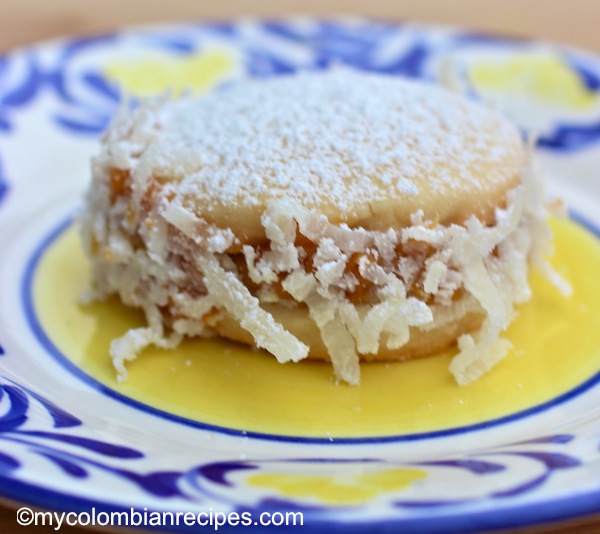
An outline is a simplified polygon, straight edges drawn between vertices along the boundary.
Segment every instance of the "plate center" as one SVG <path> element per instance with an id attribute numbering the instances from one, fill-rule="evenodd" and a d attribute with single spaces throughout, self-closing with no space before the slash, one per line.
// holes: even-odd
<path id="1" fill-rule="evenodd" d="M 109 354 L 110 341 L 131 328 L 145 325 L 142 313 L 123 306 L 117 298 L 89 305 L 78 305 L 78 297 L 90 282 L 90 266 L 82 252 L 76 230 L 71 225 L 46 246 L 36 270 L 31 291 L 36 318 L 56 351 L 98 382 L 119 394 L 167 414 L 199 423 L 240 431 L 301 438 L 376 438 L 430 433 L 462 428 L 514 416 L 545 404 L 578 387 L 600 372 L 600 287 L 596 281 L 600 266 L 600 245 L 597 238 L 572 221 L 553 221 L 557 251 L 554 264 L 573 283 L 574 295 L 566 300 L 535 271 L 531 277 L 534 299 L 519 308 L 519 315 L 506 334 L 514 345 L 507 357 L 482 379 L 466 387 L 459 387 L 447 370 L 453 349 L 432 357 L 405 362 L 362 364 L 362 381 L 358 388 L 336 383 L 330 365 L 311 361 L 281 365 L 271 355 L 220 339 L 188 339 L 177 350 L 146 349 L 139 358 L 128 364 L 129 381 L 118 385 Z"/>

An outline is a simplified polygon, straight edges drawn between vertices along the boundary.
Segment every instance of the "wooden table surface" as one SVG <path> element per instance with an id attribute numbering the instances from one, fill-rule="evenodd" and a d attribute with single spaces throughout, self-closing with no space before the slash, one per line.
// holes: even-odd
<path id="1" fill-rule="evenodd" d="M 382 19 L 399 20 L 404 19 L 461 25 L 511 35 L 528 36 L 570 44 L 600 53 L 600 0 L 499 0 L 495 2 L 476 0 L 255 0 L 248 2 L 237 0 L 170 0 L 166 1 L 138 0 L 103 0 L 94 2 L 78 0 L 0 0 L 0 52 L 36 41 L 64 35 L 73 35 L 99 32 L 130 24 L 187 20 L 220 20 L 243 16 L 282 16 L 292 14 L 328 15 L 345 14 L 368 16 Z M 526 530 L 518 532 L 570 532 L 574 534 L 600 533 L 600 516 Z M 14 509 L 0 506 L 0 534 L 11 534 L 25 531 L 16 522 Z M 48 527 L 30 527 L 40 534 L 56 532 Z M 63 527 L 61 531 L 81 533 L 83 529 Z"/>

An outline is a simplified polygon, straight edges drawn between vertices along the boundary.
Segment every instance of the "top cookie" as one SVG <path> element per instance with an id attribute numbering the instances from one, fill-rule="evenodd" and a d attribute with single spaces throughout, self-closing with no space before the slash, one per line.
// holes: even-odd
<path id="1" fill-rule="evenodd" d="M 519 131 L 498 113 L 446 90 L 421 82 L 336 68 L 326 73 L 306 73 L 257 81 L 244 79 L 208 96 L 165 104 L 152 125 L 140 119 L 129 128 L 129 158 L 124 158 L 122 167 L 131 169 L 133 191 L 139 199 L 154 180 L 171 185 L 178 201 L 218 228 L 229 228 L 244 243 L 252 244 L 266 240 L 260 218 L 270 200 L 287 197 L 327 216 L 330 222 L 373 230 L 410 226 L 410 215 L 421 209 L 425 217 L 444 224 L 461 223 L 473 214 L 483 220 L 493 219 L 494 208 L 504 205 L 506 192 L 518 185 L 525 158 Z"/>

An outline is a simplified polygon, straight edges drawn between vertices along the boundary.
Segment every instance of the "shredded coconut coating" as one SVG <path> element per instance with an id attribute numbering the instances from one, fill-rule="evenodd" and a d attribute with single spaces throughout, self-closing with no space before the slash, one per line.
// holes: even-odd
<path id="1" fill-rule="evenodd" d="M 551 240 L 541 180 L 524 158 L 521 143 L 514 127 L 487 109 L 425 84 L 344 70 L 320 74 L 306 74 L 264 82 L 245 82 L 205 98 L 172 103 L 152 101 L 132 112 L 122 111 L 104 136 L 101 153 L 93 162 L 93 180 L 82 219 L 83 246 L 92 259 L 95 296 L 118 294 L 124 303 L 144 310 L 149 326 L 130 331 L 111 345 L 111 356 L 121 379 L 126 379 L 125 364 L 148 345 L 175 347 L 184 336 L 209 336 L 225 316 L 233 317 L 255 342 L 282 362 L 302 360 L 310 348 L 285 329 L 262 306 L 268 302 L 305 310 L 319 329 L 338 378 L 354 385 L 360 381 L 359 356 L 404 346 L 415 329 L 427 331 L 476 309 L 486 317 L 479 331 L 461 336 L 450 370 L 461 386 L 477 379 L 504 356 L 510 344 L 500 336 L 515 316 L 515 305 L 531 297 L 526 275 L 532 261 L 566 294 L 569 286 L 545 263 Z M 362 284 L 369 285 L 370 304 L 359 304 L 348 298 Z M 398 255 L 398 250 L 413 243 L 429 250 L 427 256 Z M 309 264 L 298 235 L 315 246 Z M 420 278 L 423 295 L 414 294 L 413 287 Z M 465 294 L 457 304 L 452 301 L 457 290 Z"/>

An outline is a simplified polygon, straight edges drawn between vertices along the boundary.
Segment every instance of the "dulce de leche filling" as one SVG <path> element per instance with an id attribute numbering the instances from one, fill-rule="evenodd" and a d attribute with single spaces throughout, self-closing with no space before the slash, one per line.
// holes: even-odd
<path id="1" fill-rule="evenodd" d="M 383 336 L 389 350 L 401 346 L 408 338 L 408 327 L 420 328 L 452 318 L 451 305 L 466 298 L 472 311 L 472 302 L 488 316 L 476 337 L 464 333 L 458 340 L 459 352 L 449 368 L 461 385 L 473 381 L 505 354 L 508 344 L 498 335 L 509 324 L 512 304 L 529 299 L 527 280 L 528 256 L 538 257 L 548 235 L 539 187 L 531 170 L 523 172 L 524 184 L 509 193 L 505 205 L 497 209 L 494 222 L 481 221 L 473 216 L 462 225 L 452 224 L 446 226 L 415 215 L 412 226 L 380 232 L 334 225 L 296 205 L 268 207 L 262 220 L 268 240 L 252 244 L 241 241 L 230 230 L 216 228 L 179 203 L 171 180 L 154 176 L 144 181 L 143 189 L 136 192 L 130 171 L 110 167 L 104 174 L 107 187 L 107 220 L 119 226 L 116 251 L 113 239 L 96 238 L 97 232 L 89 232 L 88 250 L 95 262 L 97 281 L 105 292 L 118 291 L 124 302 L 144 308 L 151 326 L 138 333 L 134 331 L 114 342 L 111 353 L 118 372 L 125 374 L 124 361 L 149 343 L 167 347 L 176 345 L 183 335 L 204 335 L 228 314 L 281 361 L 304 359 L 309 348 L 287 331 L 260 305 L 279 302 L 305 306 L 321 332 L 338 377 L 352 384 L 359 383 L 358 354 L 375 354 Z M 156 243 L 152 244 L 152 231 L 163 236 L 160 265 L 155 263 Z M 124 268 L 130 279 L 139 279 L 135 287 L 119 278 Z M 133 253 L 124 253 L 120 239 L 125 239 Z M 503 293 L 496 284 L 512 288 Z M 211 235 L 220 237 L 211 243 Z"/>
<path id="2" fill-rule="evenodd" d="M 360 266 L 378 265 L 402 279 L 406 287 L 408 296 L 417 298 L 428 304 L 434 303 L 435 295 L 424 290 L 425 268 L 426 262 L 436 250 L 431 244 L 413 239 L 395 243 L 395 255 L 392 261 L 384 262 L 375 249 L 352 253 L 345 264 L 345 273 L 352 281 L 351 287 L 344 291 L 345 298 L 354 305 L 363 305 L 372 304 L 378 301 L 376 284 L 364 276 Z M 151 177 L 140 201 L 137 213 L 132 204 L 131 195 L 132 191 L 130 171 L 113 168 L 108 172 L 109 197 L 112 206 L 119 200 L 127 203 L 127 221 L 134 226 L 137 220 L 147 225 L 152 224 L 149 214 L 155 210 L 162 194 L 168 200 L 172 200 L 173 194 L 163 192 L 164 179 Z M 194 245 L 188 243 L 179 259 L 179 267 L 188 274 L 188 281 L 180 290 L 196 296 L 205 294 L 202 278 L 194 265 L 193 256 Z M 247 261 L 241 251 L 244 244 L 237 238 L 226 251 L 237 269 L 238 276 L 251 293 L 256 295 L 261 288 L 249 275 Z M 315 274 L 314 258 L 318 245 L 297 230 L 294 246 L 299 249 L 299 255 L 303 270 L 310 274 Z M 269 284 L 279 299 L 293 301 L 294 297 L 284 289 L 282 283 L 286 277 L 286 273 L 278 273 L 278 279 Z M 400 258 L 409 259 L 413 267 L 410 276 L 399 271 L 398 262 Z M 257 260 L 270 250 L 270 244 L 266 242 L 253 246 Z M 144 246 L 138 231 L 130 233 L 131 245 L 136 249 Z M 445 296 L 446 301 L 456 301 L 463 295 L 462 288 L 456 288 Z M 166 318 L 170 318 L 169 307 L 161 306 L 160 311 Z M 204 316 L 208 324 L 215 314 L 214 310 Z M 433 227 L 434 223 L 428 222 L 429 227 Z M 177 240 L 185 239 L 180 234 Z"/>

